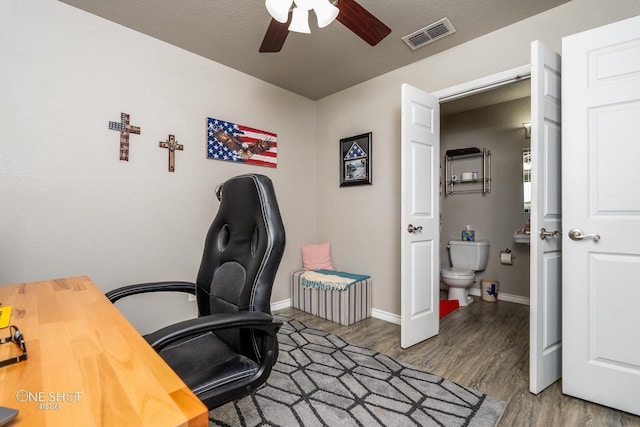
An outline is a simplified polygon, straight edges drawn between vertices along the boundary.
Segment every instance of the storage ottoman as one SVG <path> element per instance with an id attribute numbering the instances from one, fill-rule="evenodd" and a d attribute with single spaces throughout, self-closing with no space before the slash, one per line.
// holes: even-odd
<path id="1" fill-rule="evenodd" d="M 344 290 L 325 289 L 303 285 L 303 275 L 305 271 L 292 272 L 291 284 L 292 292 L 292 303 L 293 307 L 319 317 L 347 326 L 364 319 L 370 317 L 372 308 L 372 281 L 370 277 L 357 281 Z"/>

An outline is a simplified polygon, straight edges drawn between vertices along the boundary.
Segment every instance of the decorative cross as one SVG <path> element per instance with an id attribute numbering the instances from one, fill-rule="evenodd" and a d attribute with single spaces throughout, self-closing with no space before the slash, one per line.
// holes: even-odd
<path id="1" fill-rule="evenodd" d="M 174 135 L 169 134 L 168 141 L 159 141 L 159 148 L 167 148 L 169 151 L 169 165 L 168 169 L 170 173 L 175 171 L 175 150 L 183 150 L 183 144 L 178 144 L 176 140 Z"/>
<path id="2" fill-rule="evenodd" d="M 120 161 L 128 161 L 129 149 L 129 133 L 140 134 L 140 127 L 130 125 L 130 115 L 125 113 L 121 113 L 121 122 L 109 122 L 109 129 L 116 130 L 120 132 Z"/>

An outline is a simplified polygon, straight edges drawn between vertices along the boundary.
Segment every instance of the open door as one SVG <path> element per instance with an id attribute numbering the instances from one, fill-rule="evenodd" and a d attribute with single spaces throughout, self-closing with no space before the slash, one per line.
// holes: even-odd
<path id="1" fill-rule="evenodd" d="M 537 394 L 561 377 L 562 345 L 561 317 L 562 299 L 562 243 L 561 232 L 562 212 L 561 183 L 561 89 L 560 56 L 540 42 L 535 40 L 531 47 L 531 143 L 532 165 L 531 176 L 532 184 L 530 263 L 530 392 Z"/>
<path id="2" fill-rule="evenodd" d="M 537 394 L 561 377 L 562 359 L 562 253 L 561 140 L 561 85 L 560 56 L 538 41 L 532 43 L 531 57 L 532 141 L 532 180 L 530 314 L 530 391 Z M 518 81 L 529 67 L 514 69 L 438 92 L 438 98 L 408 85 L 402 85 L 402 119 L 401 284 L 402 292 L 401 346 L 405 348 L 437 334 L 439 330 L 439 201 L 438 194 L 439 172 L 439 100 L 465 93 L 469 94 L 504 84 L 508 80 Z"/>
<path id="3" fill-rule="evenodd" d="M 638 180 L 638 163 L 640 148 L 637 125 L 640 117 L 640 16 L 563 38 L 563 45 L 563 141 L 563 200 L 564 226 L 563 246 L 565 250 L 563 274 L 563 392 L 593 402 L 640 415 L 640 343 L 638 331 L 640 312 L 638 305 L 640 298 L 640 245 L 635 233 L 640 227 L 640 186 Z"/>
<path id="4" fill-rule="evenodd" d="M 438 187 L 440 171 L 440 139 L 439 132 L 440 110 L 439 101 L 436 97 L 404 83 L 401 88 L 401 260 L 401 347 L 406 348 L 435 335 L 439 332 L 439 216 L 440 209 Z"/>

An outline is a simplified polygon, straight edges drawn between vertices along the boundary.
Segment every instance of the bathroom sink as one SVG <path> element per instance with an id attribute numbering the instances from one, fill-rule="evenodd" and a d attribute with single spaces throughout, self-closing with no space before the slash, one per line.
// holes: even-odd
<path id="1" fill-rule="evenodd" d="M 520 243 L 530 245 L 530 234 L 526 234 L 519 232 L 515 232 L 514 235 L 514 239 L 515 243 Z"/>

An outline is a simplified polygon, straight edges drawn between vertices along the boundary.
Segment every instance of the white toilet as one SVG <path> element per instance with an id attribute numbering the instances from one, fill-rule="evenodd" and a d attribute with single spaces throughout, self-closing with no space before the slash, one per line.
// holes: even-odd
<path id="1" fill-rule="evenodd" d="M 489 241 L 449 241 L 448 246 L 452 267 L 441 270 L 441 277 L 443 282 L 449 287 L 448 296 L 449 300 L 458 300 L 460 306 L 467 306 L 473 302 L 473 298 L 468 295 L 470 286 L 474 283 L 475 277 L 475 272 L 484 270 L 487 264 L 489 253 Z"/>

